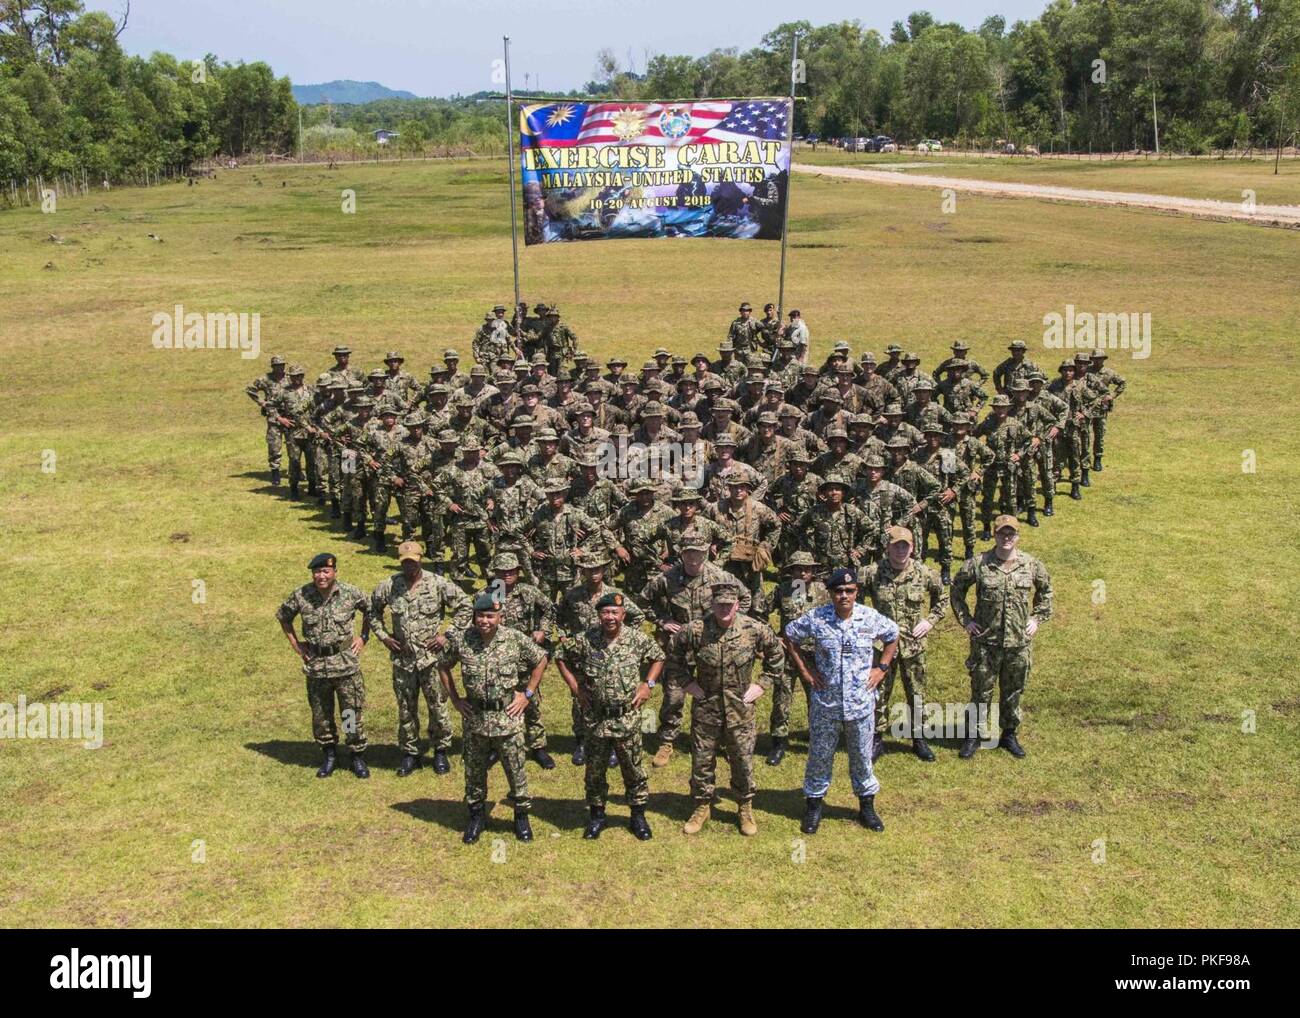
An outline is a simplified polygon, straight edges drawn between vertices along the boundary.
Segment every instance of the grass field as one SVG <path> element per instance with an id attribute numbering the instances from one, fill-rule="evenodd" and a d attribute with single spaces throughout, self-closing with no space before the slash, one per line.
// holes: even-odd
<path id="1" fill-rule="evenodd" d="M 1111 359 L 1130 385 L 1110 428 L 1106 466 L 1081 504 L 1069 502 L 1022 542 L 1052 570 L 1057 614 L 1038 636 L 1020 763 L 997 751 L 962 763 L 948 744 L 929 767 L 896 747 L 880 761 L 883 837 L 859 829 L 842 753 L 823 830 L 799 852 L 803 741 L 777 770 L 758 764 L 757 839 L 740 837 L 728 792 L 701 837 L 679 834 L 689 807 L 686 758 L 651 774 L 653 842 L 632 840 L 620 796 L 610 804 L 614 825 L 598 843 L 582 842 L 582 775 L 564 759 L 548 774 L 530 767 L 537 842 L 517 847 L 500 804 L 479 847 L 460 845 L 462 770 L 396 779 L 395 712 L 386 657 L 375 643 L 365 652 L 373 780 L 318 779 L 301 674 L 272 616 L 317 550 L 337 551 L 343 578 L 370 590 L 396 563 L 338 535 L 320 512 L 268 487 L 260 418 L 242 390 L 274 351 L 321 371 L 335 342 L 350 342 L 365 369 L 396 346 L 420 376 L 446 344 L 466 348 L 484 309 L 511 296 L 509 224 L 502 167 L 481 163 L 241 170 L 195 186 L 114 192 L 0 216 L 0 346 L 9 396 L 1 410 L 0 701 L 103 702 L 106 741 L 97 751 L 54 739 L 0 742 L 0 924 L 67 925 L 973 926 L 1280 926 L 1300 921 L 1300 698 L 1296 684 L 1297 541 L 1296 237 L 1288 232 L 1123 210 L 962 196 L 956 215 L 942 216 L 931 193 L 800 177 L 793 197 L 787 303 L 804 310 L 818 357 L 843 337 L 859 351 L 898 341 L 933 365 L 958 336 L 990 368 L 1013 337 L 1050 369 L 1061 355 L 1042 349 L 1043 315 L 1065 308 L 1151 312 L 1154 336 L 1149 360 Z M 686 354 L 715 347 L 740 300 L 776 300 L 777 245 L 700 242 L 554 246 L 522 253 L 525 299 L 557 301 L 589 352 L 638 360 L 661 343 Z M 260 311 L 262 358 L 250 362 L 229 351 L 155 351 L 150 317 L 179 303 L 194 311 Z M 965 641 L 950 618 L 931 638 L 932 700 L 966 700 Z M 544 681 L 553 750 L 570 752 L 568 696 L 553 670 Z M 341 189 L 356 189 L 356 215 L 340 213 Z M 1204 165 L 1194 164 L 1176 191 L 1191 194 Z"/>
<path id="2" fill-rule="evenodd" d="M 806 146 L 799 147 L 795 160 L 806 164 L 847 165 L 878 169 L 904 164 L 899 173 L 969 178 L 981 180 L 1157 194 L 1241 203 L 1244 189 L 1254 190 L 1256 204 L 1300 205 L 1300 161 L 1293 157 L 1282 159 L 1276 176 L 1272 159 L 1235 159 L 1087 160 L 1021 157 L 972 157 L 949 153 L 919 154 L 914 152 L 880 155 L 844 152 L 819 145 L 816 153 Z"/>

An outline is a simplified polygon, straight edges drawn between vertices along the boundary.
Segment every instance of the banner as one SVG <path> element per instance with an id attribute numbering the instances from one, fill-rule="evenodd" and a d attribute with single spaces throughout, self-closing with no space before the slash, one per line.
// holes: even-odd
<path id="1" fill-rule="evenodd" d="M 520 105 L 520 148 L 526 244 L 628 237 L 714 237 L 781 240 L 790 164 L 787 134 L 791 110 L 788 98 L 668 103 L 580 102 L 557 101 Z"/>

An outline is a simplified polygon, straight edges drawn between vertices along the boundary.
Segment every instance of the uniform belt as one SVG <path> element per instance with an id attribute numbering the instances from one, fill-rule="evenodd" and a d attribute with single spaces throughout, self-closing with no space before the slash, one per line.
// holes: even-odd
<path id="1" fill-rule="evenodd" d="M 504 710 L 512 698 L 504 698 L 490 699 L 480 698 L 469 696 L 467 699 L 470 705 L 478 710 L 493 711 Z"/>
<path id="2" fill-rule="evenodd" d="M 350 642 L 334 644 L 321 644 L 311 643 L 307 644 L 309 651 L 316 656 L 332 656 L 341 653 L 350 646 Z"/>
<path id="3" fill-rule="evenodd" d="M 592 701 L 591 718 L 604 720 L 621 718 L 632 710 L 632 704 L 630 700 L 621 704 L 605 705 Z"/>

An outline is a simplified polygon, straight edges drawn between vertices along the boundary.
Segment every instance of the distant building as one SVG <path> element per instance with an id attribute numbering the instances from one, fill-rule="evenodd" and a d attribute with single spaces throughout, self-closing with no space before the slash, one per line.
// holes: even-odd
<path id="1" fill-rule="evenodd" d="M 400 137 L 400 133 L 387 130 L 381 129 L 373 132 L 374 139 L 377 145 L 384 146 L 388 144 L 390 139 L 394 139 Z"/>

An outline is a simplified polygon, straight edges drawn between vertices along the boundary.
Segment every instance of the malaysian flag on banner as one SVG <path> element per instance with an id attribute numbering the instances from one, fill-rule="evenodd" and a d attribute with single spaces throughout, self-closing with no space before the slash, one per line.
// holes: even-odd
<path id="1" fill-rule="evenodd" d="M 711 236 L 772 238 L 780 233 L 790 159 L 787 141 L 791 111 L 789 99 L 760 98 L 674 102 L 590 102 L 559 100 L 519 104 L 521 176 L 524 191 L 526 244 L 620 236 Z"/>

